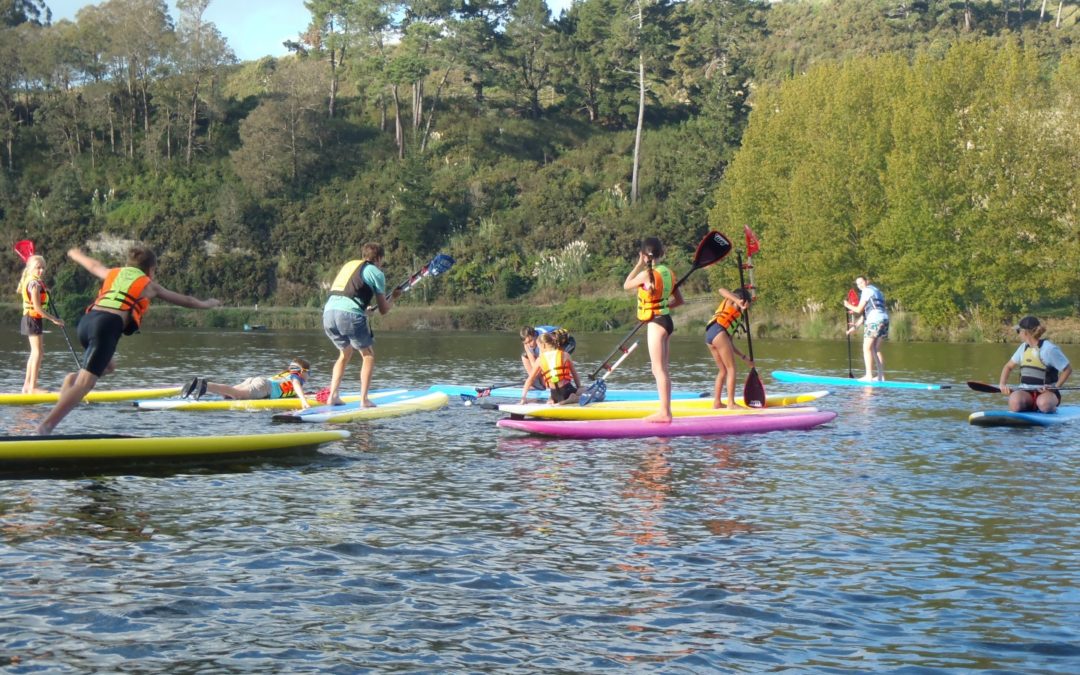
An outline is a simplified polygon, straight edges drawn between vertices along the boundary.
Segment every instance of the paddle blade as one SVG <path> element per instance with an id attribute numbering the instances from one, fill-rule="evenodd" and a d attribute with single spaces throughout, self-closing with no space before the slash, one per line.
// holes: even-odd
<path id="1" fill-rule="evenodd" d="M 710 231 L 700 242 L 694 255 L 693 264 L 694 268 L 703 268 L 718 262 L 728 255 L 733 249 L 732 242 L 724 235 L 716 231 Z"/>
<path id="2" fill-rule="evenodd" d="M 1001 393 L 1000 388 L 996 385 L 973 381 L 968 381 L 967 383 L 968 387 L 975 391 L 986 393 Z"/>
<path id="3" fill-rule="evenodd" d="M 858 292 L 854 289 L 849 289 L 847 296 L 847 301 L 849 304 L 856 305 L 858 304 L 860 298 Z"/>
<path id="4" fill-rule="evenodd" d="M 33 242 L 30 240 L 21 240 L 14 245 L 14 250 L 24 262 L 35 253 L 35 248 Z"/>
<path id="5" fill-rule="evenodd" d="M 763 384 L 755 368 L 751 368 L 744 386 L 743 396 L 744 402 L 748 407 L 755 408 L 764 408 L 766 404 L 766 396 Z"/>
<path id="6" fill-rule="evenodd" d="M 579 397 L 579 404 L 583 406 L 593 402 L 600 402 L 604 400 L 606 396 L 607 386 L 604 379 L 599 379 L 587 388 Z"/>
<path id="7" fill-rule="evenodd" d="M 449 270 L 454 264 L 456 262 L 454 258 L 447 254 L 439 253 L 441 254 L 436 255 L 428 265 L 428 273 L 432 276 L 437 276 Z"/>

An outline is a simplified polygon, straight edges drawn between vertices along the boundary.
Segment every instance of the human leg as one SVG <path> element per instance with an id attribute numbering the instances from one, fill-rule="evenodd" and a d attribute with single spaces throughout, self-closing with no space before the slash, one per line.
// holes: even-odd
<path id="1" fill-rule="evenodd" d="M 865 372 L 863 377 L 858 379 L 865 381 L 873 381 L 873 365 L 875 361 L 874 350 L 874 346 L 875 338 L 869 337 L 864 337 L 863 342 L 863 352 Z"/>
<path id="2" fill-rule="evenodd" d="M 327 402 L 330 405 L 343 405 L 344 403 L 340 397 L 340 386 L 347 366 L 350 361 L 355 350 L 351 346 L 347 346 L 339 351 L 339 355 L 332 369 L 332 375 Z"/>
<path id="3" fill-rule="evenodd" d="M 644 419 L 653 422 L 668 422 L 672 421 L 671 402 L 671 386 L 669 368 L 669 346 L 670 334 L 666 326 L 660 323 L 650 322 L 646 329 L 652 372 L 657 384 L 657 388 L 660 405 L 658 412 L 648 416 Z"/>
<path id="4" fill-rule="evenodd" d="M 36 335 L 28 335 L 30 351 L 27 361 L 22 393 L 27 394 L 31 394 L 37 392 L 37 383 L 43 358 L 43 337 L 40 333 Z"/>
<path id="5" fill-rule="evenodd" d="M 1013 412 L 1024 412 L 1036 410 L 1036 398 L 1031 391 L 1025 390 L 1015 390 L 1010 393 L 1008 401 L 1008 409 Z"/>
<path id="6" fill-rule="evenodd" d="M 1056 413 L 1060 400 L 1060 394 L 1055 391 L 1047 391 L 1039 393 L 1035 400 L 1035 406 L 1040 412 L 1047 413 Z"/>
<path id="7" fill-rule="evenodd" d="M 374 403 L 370 401 L 368 394 L 375 364 L 375 357 L 373 347 L 369 346 L 362 349 L 358 350 L 362 357 L 361 374 L 360 378 L 361 382 L 361 405 L 365 408 L 375 407 Z"/>
<path id="8" fill-rule="evenodd" d="M 99 377 L 82 368 L 77 374 L 70 374 L 66 377 L 57 403 L 37 428 L 37 435 L 50 435 L 57 425 L 94 387 Z"/>
<path id="9" fill-rule="evenodd" d="M 880 382 L 885 380 L 885 373 L 884 360 L 881 348 L 884 337 L 882 336 L 878 336 L 873 339 L 872 346 L 872 350 L 877 372 L 877 378 Z"/>

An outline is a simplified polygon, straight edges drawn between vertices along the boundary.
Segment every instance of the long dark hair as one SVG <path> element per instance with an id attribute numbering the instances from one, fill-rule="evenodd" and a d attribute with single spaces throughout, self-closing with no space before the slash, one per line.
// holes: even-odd
<path id="1" fill-rule="evenodd" d="M 640 252 L 646 255 L 647 259 L 647 268 L 651 271 L 656 260 L 660 259 L 664 253 L 664 248 L 661 240 L 657 237 L 646 237 L 641 243 Z"/>

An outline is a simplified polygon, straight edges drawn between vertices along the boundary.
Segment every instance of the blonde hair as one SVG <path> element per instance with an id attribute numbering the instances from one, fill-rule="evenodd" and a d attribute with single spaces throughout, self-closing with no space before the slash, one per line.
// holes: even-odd
<path id="1" fill-rule="evenodd" d="M 45 267 L 45 260 L 43 256 L 35 254 L 30 256 L 26 260 L 25 265 L 21 275 L 19 283 L 16 289 L 16 292 L 21 292 L 21 290 L 24 286 L 30 273 L 32 263 L 38 263 L 41 267 Z"/>

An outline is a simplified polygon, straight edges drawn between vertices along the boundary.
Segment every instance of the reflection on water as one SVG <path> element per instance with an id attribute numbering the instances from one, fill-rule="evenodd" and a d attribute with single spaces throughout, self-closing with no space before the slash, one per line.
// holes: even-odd
<path id="1" fill-rule="evenodd" d="M 204 466 L 161 466 L 94 476 L 0 481 L 0 660 L 10 672 L 353 672 L 378 669 L 438 672 L 653 670 L 684 672 L 989 670 L 1072 673 L 1080 660 L 1080 602 L 1075 593 L 1080 486 L 1075 429 L 999 430 L 969 427 L 966 414 L 1001 401 L 962 388 L 933 393 L 855 389 L 836 392 L 818 405 L 840 415 L 822 430 L 744 436 L 584 442 L 535 439 L 496 431 L 498 413 L 454 403 L 440 411 L 349 426 L 353 437 L 308 456 Z M 132 338 L 111 387 L 180 382 L 196 373 L 230 381 L 277 368 L 283 355 L 307 354 L 321 387 L 334 354 L 315 333 L 207 333 L 193 331 Z M 514 335 L 380 334 L 376 386 L 420 387 L 436 381 L 478 385 L 517 377 L 517 343 Z M 120 405 L 79 406 L 65 432 L 171 435 L 277 432 L 264 413 L 145 413 Z M 894 378 L 954 382 L 987 378 L 1012 351 L 1002 345 L 887 345 Z M 846 374 L 845 343 L 763 343 L 757 365 L 770 391 L 786 390 L 766 377 L 775 368 Z M 713 372 L 695 334 L 674 336 L 673 373 L 677 388 L 709 389 Z M 21 382 L 22 342 L 0 345 L 0 389 L 13 390 Z M 585 367 L 604 357 L 618 336 L 582 335 L 576 357 Z M 46 408 L 0 409 L 3 434 L 32 428 Z M 645 358 L 628 360 L 613 376 L 620 386 L 651 387 Z M 46 354 L 51 379 L 63 352 Z"/>

